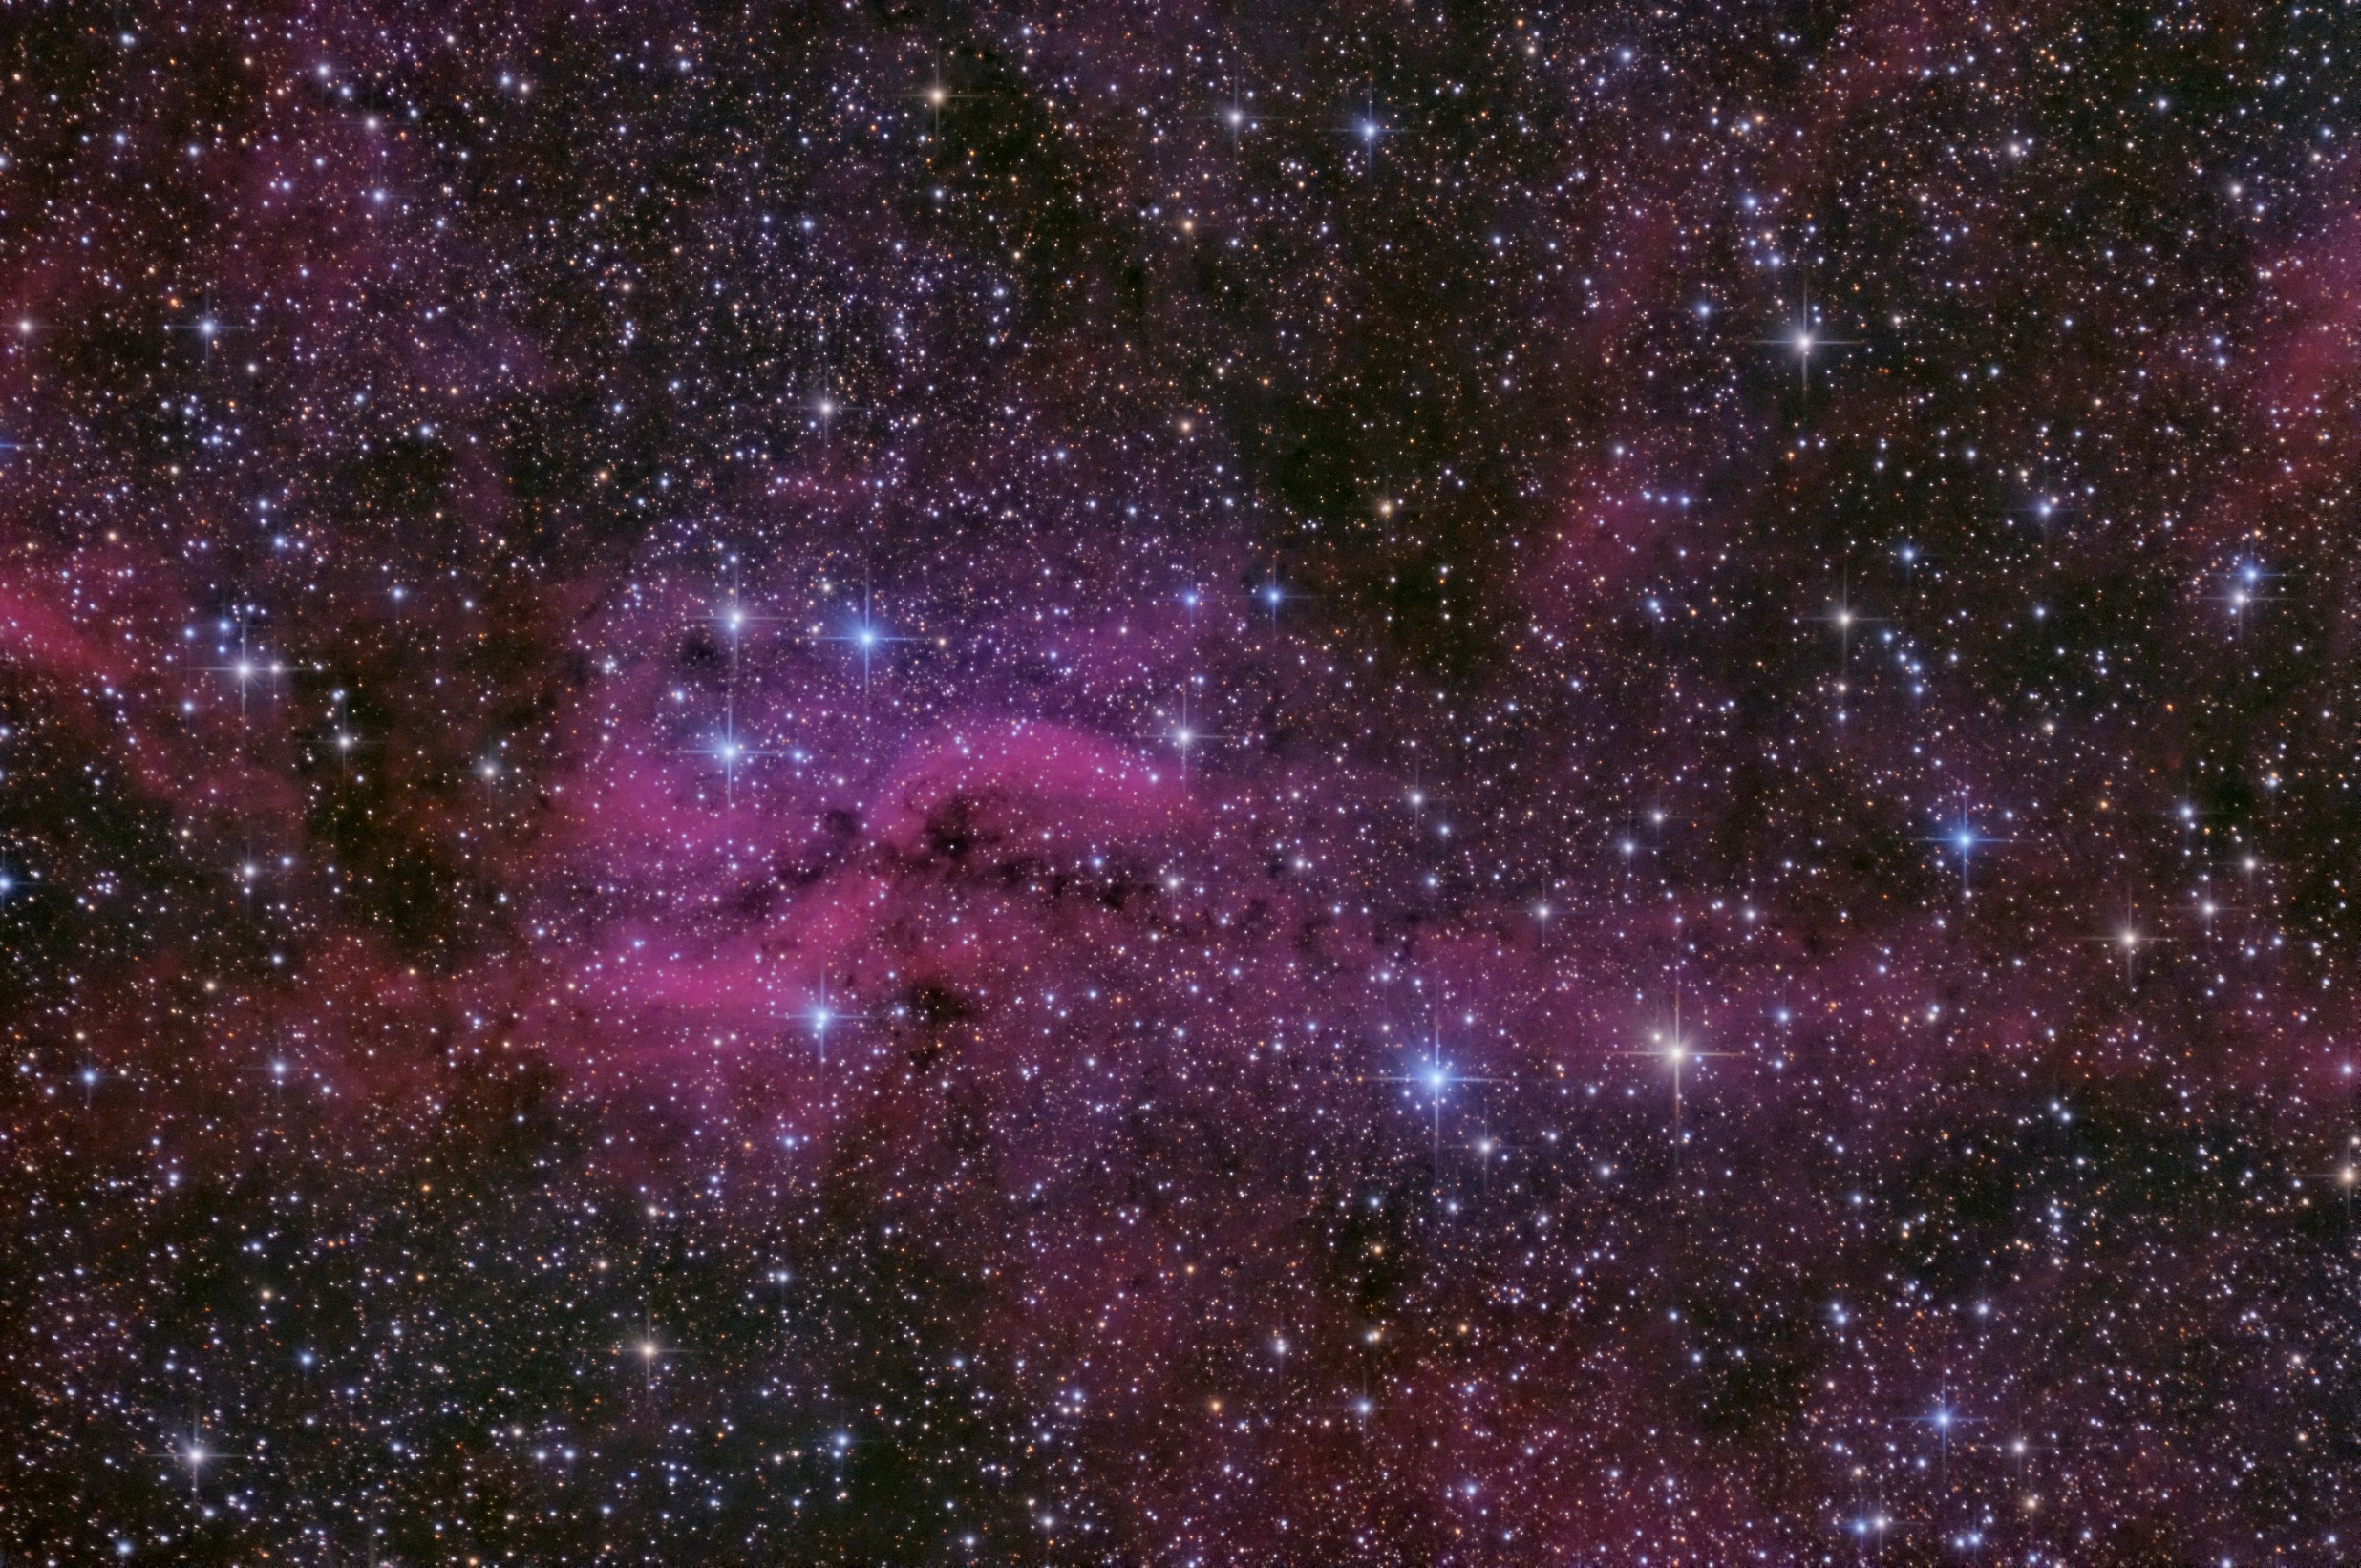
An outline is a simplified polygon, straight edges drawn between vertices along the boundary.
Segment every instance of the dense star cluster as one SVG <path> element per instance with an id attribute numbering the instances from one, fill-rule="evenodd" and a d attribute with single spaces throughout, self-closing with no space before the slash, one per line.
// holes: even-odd
<path id="1" fill-rule="evenodd" d="M 2361 1559 L 2354 878 L 2361 875 L 2361 32 L 2347 4 L 1327 5 L 230 5 L 15 7 L 0 51 L 0 1547 L 11 1563 L 2329 1563 Z"/>

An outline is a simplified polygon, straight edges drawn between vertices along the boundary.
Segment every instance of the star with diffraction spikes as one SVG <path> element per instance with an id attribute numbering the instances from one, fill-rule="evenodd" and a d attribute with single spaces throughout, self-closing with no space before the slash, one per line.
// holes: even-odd
<path id="1" fill-rule="evenodd" d="M 1670 1071 L 1673 1129 L 1676 1152 L 1688 1137 L 1683 1123 L 1683 1098 L 1684 1077 L 1692 1065 L 1704 1060 L 1739 1054 L 1735 1052 L 1701 1049 L 1682 1026 L 1682 993 L 1676 983 L 1672 1016 L 1669 1029 L 1652 1030 L 1648 1047 L 1621 1049 L 1610 1054 L 1653 1058 L 1666 1064 Z"/>
<path id="2" fill-rule="evenodd" d="M 875 614 L 872 593 L 865 588 L 861 608 L 844 631 L 821 635 L 820 641 L 848 645 L 859 657 L 864 704 L 870 692 L 874 663 L 897 645 L 923 643 L 925 638 L 894 634 Z"/>
<path id="3" fill-rule="evenodd" d="M 1430 1112 L 1432 1155 L 1434 1175 L 1440 1176 L 1440 1120 L 1443 1107 L 1453 1091 L 1468 1086 L 1492 1084 L 1498 1080 L 1490 1076 L 1463 1072 L 1443 1056 L 1439 1026 L 1428 1030 L 1426 1061 L 1406 1071 L 1377 1075 L 1377 1081 L 1399 1084 L 1424 1095 Z"/>

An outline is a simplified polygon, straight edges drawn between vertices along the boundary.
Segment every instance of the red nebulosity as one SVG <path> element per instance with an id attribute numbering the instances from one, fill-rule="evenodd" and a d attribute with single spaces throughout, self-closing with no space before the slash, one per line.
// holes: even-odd
<path id="1" fill-rule="evenodd" d="M 404 13 L 345 0 L 307 14 L 28 19 L 0 139 L 0 1200 L 2 1548 L 62 1561 L 1455 1563 L 2341 1561 L 2350 1534 L 2353 1232 L 2350 405 L 2356 288 L 2335 20 L 2309 9 L 2193 18 L 2065 10 L 1334 11 L 1209 17 L 1169 8 Z"/>

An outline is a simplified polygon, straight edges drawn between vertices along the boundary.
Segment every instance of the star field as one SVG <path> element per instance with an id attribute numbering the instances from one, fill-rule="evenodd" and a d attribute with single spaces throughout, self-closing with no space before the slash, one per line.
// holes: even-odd
<path id="1" fill-rule="evenodd" d="M 2361 1556 L 2357 1040 L 2361 370 L 2360 32 L 2348 6 L 1179 4 L 420 7 L 328 0 L 306 7 L 20 6 L 0 42 L 0 1553 L 24 1563 L 2330 1564 Z"/>

